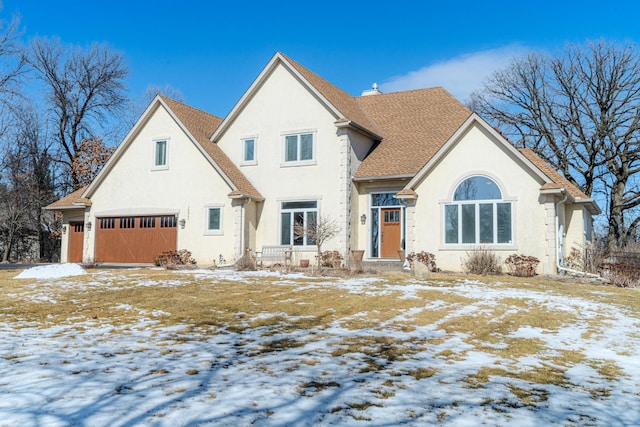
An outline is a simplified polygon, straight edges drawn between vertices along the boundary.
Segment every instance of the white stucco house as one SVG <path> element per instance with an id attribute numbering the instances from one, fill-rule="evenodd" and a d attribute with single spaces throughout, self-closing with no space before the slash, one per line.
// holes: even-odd
<path id="1" fill-rule="evenodd" d="M 188 249 L 200 265 L 237 260 L 247 249 L 259 251 L 269 245 L 292 246 L 295 258 L 313 258 L 316 248 L 310 237 L 294 235 L 294 223 L 307 224 L 321 218 L 331 218 L 339 225 L 339 234 L 324 245 L 323 250 L 338 250 L 347 260 L 352 250 L 364 250 L 365 261 L 398 260 L 398 250 L 432 252 L 440 269 L 458 271 L 467 252 L 478 247 L 488 248 L 504 258 L 515 252 L 540 258 L 539 272 L 555 273 L 563 255 L 573 247 L 582 247 L 592 239 L 592 216 L 600 213 L 598 205 L 529 150 L 518 149 L 441 87 L 385 94 L 373 89 L 353 97 L 280 52 L 275 54 L 224 120 L 162 96 L 156 96 L 92 184 L 48 206 L 63 213 L 62 262 L 151 262 L 163 250 Z"/>

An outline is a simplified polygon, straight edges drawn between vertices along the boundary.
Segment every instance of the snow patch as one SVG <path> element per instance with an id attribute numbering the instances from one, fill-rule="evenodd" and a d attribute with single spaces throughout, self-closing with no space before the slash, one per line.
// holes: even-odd
<path id="1" fill-rule="evenodd" d="M 34 267 L 23 271 L 14 278 L 16 279 L 52 279 L 83 275 L 87 273 L 79 264 L 66 263 L 64 264 L 53 264 Z"/>

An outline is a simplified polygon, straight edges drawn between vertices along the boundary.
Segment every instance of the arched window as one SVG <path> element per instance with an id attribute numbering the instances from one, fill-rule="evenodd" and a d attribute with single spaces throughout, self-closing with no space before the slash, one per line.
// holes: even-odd
<path id="1" fill-rule="evenodd" d="M 511 202 L 505 202 L 499 187 L 493 180 L 484 176 L 473 176 L 464 180 L 455 190 L 452 202 L 444 206 L 444 216 L 445 244 L 512 244 L 512 209 Z"/>

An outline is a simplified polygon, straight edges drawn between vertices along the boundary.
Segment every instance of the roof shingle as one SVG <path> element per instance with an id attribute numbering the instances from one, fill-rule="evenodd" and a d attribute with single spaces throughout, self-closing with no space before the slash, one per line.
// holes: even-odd
<path id="1" fill-rule="evenodd" d="M 91 205 L 91 201 L 89 199 L 81 197 L 82 195 L 89 186 L 85 186 L 73 192 L 49 205 L 45 207 L 45 209 L 52 210 L 63 209 L 76 208 L 80 208 Z"/>
<path id="2" fill-rule="evenodd" d="M 217 127 L 222 123 L 222 119 L 218 117 L 166 97 L 160 96 L 164 101 L 219 167 L 222 171 L 231 181 L 237 189 L 231 192 L 235 195 L 242 195 L 251 197 L 257 199 L 262 199 L 261 195 L 258 191 L 238 168 L 229 158 L 216 143 L 211 142 L 209 139 Z"/>
<path id="3" fill-rule="evenodd" d="M 590 200 L 591 198 L 584 193 L 580 189 L 559 173 L 533 151 L 527 148 L 519 149 L 519 151 L 530 161 L 553 182 L 556 186 L 546 184 L 541 188 L 546 189 L 556 189 L 563 188 L 575 199 Z"/>
<path id="4" fill-rule="evenodd" d="M 361 107 L 357 101 L 356 98 L 306 68 L 280 52 L 280 55 L 296 69 L 303 77 L 335 107 L 344 116 L 338 118 L 337 122 L 351 121 L 370 132 L 377 135 L 381 135 L 375 121 L 373 121 Z"/>
<path id="5" fill-rule="evenodd" d="M 355 174 L 356 178 L 406 176 L 413 176 L 427 163 L 465 121 L 471 115 L 471 111 L 441 87 L 358 97 L 357 102 L 378 126 L 384 138 L 380 144 L 364 160 Z"/>

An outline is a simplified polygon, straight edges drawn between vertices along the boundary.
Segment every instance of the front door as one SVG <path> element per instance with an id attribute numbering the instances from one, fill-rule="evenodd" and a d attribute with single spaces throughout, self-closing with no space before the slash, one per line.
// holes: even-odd
<path id="1" fill-rule="evenodd" d="M 68 227 L 69 227 L 68 255 L 68 262 L 77 263 L 81 263 L 83 259 L 84 226 L 84 222 L 70 222 Z"/>
<path id="2" fill-rule="evenodd" d="M 398 258 L 398 250 L 401 249 L 401 241 L 400 208 L 381 208 L 381 215 L 382 219 L 381 224 L 381 251 L 380 256 L 383 258 Z"/>

